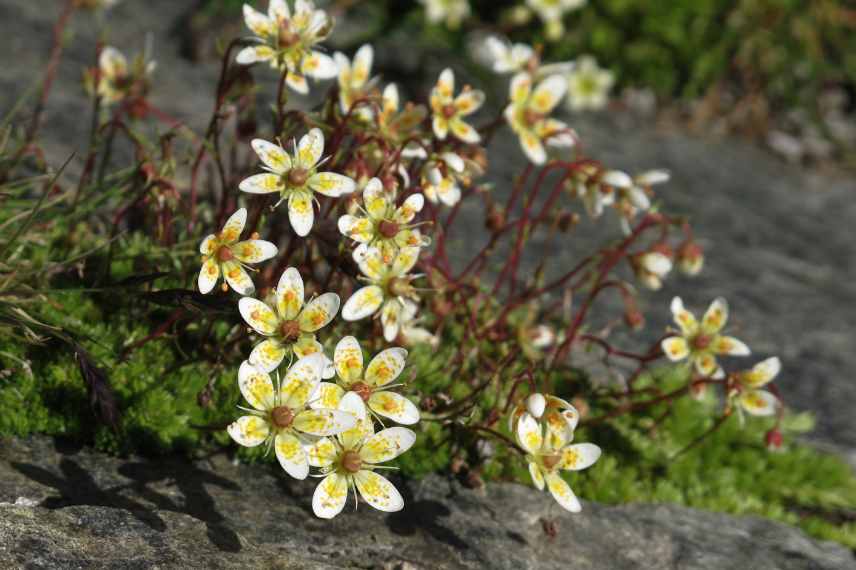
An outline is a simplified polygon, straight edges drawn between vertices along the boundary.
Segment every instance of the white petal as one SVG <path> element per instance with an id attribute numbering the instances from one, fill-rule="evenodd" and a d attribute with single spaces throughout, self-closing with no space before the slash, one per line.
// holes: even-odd
<path id="1" fill-rule="evenodd" d="M 386 479 L 372 471 L 362 470 L 355 474 L 354 479 L 358 490 L 363 498 L 373 507 L 379 510 L 387 512 L 393 512 L 400 511 L 404 505 L 403 499 L 395 487 Z"/>
<path id="2" fill-rule="evenodd" d="M 220 269 L 219 265 L 213 257 L 206 260 L 201 267 L 198 279 L 198 287 L 201 293 L 206 294 L 212 290 L 216 284 L 220 275 Z"/>
<path id="3" fill-rule="evenodd" d="M 313 512 L 320 518 L 327 519 L 331 519 L 340 513 L 343 509 L 347 500 L 348 490 L 347 477 L 334 472 L 325 477 L 316 488 L 313 494 L 312 503 Z"/>
<path id="4" fill-rule="evenodd" d="M 368 407 L 377 414 L 391 419 L 397 423 L 404 425 L 412 425 L 417 423 L 420 418 L 420 413 L 417 407 L 410 400 L 399 394 L 388 391 L 374 392 L 370 397 L 368 403 Z"/>
<path id="5" fill-rule="evenodd" d="M 365 373 L 365 380 L 369 385 L 380 387 L 385 385 L 396 379 L 404 368 L 406 364 L 407 350 L 399 347 L 395 347 L 386 349 L 376 355 L 369 363 Z"/>
<path id="6" fill-rule="evenodd" d="M 309 470 L 308 460 L 306 452 L 300 442 L 294 435 L 287 433 L 281 433 L 276 436 L 274 447 L 276 456 L 281 466 L 291 477 L 301 480 L 307 477 Z"/>
<path id="7" fill-rule="evenodd" d="M 251 146 L 265 166 L 271 169 L 274 173 L 281 174 L 291 169 L 292 165 L 291 158 L 283 148 L 276 144 L 260 139 L 252 139 Z"/>
<path id="8" fill-rule="evenodd" d="M 581 511 L 581 505 L 568 484 L 556 473 L 553 472 L 546 475 L 546 481 L 548 489 L 554 498 L 562 507 L 571 512 L 577 513 Z"/>
<path id="9" fill-rule="evenodd" d="M 283 273 L 280 278 L 276 288 L 276 294 L 277 310 L 281 318 L 287 320 L 291 320 L 297 317 L 304 302 L 304 284 L 301 276 L 298 270 L 293 267 L 289 267 Z"/>
<path id="10" fill-rule="evenodd" d="M 560 462 L 557 468 L 576 471 L 585 469 L 594 464 L 601 456 L 601 449 L 596 445 L 588 443 L 583 443 L 566 446 L 562 449 Z"/>
<path id="11" fill-rule="evenodd" d="M 288 204 L 288 210 L 289 220 L 295 232 L 298 236 L 304 237 L 309 234 L 314 223 L 314 215 L 313 204 L 311 196 L 308 192 L 296 192 L 289 197 Z"/>
<path id="12" fill-rule="evenodd" d="M 321 295 L 313 300 L 305 306 L 298 319 L 301 330 L 305 332 L 314 332 L 327 325 L 337 315 L 340 305 L 339 295 L 329 292 Z"/>
<path id="13" fill-rule="evenodd" d="M 299 140 L 297 155 L 300 166 L 307 169 L 314 167 L 318 162 L 322 155 L 324 147 L 324 136 L 322 131 L 317 128 L 313 128 Z"/>
<path id="14" fill-rule="evenodd" d="M 238 376 L 239 388 L 244 398 L 251 406 L 257 410 L 264 411 L 272 409 L 275 404 L 275 397 L 273 384 L 269 374 L 253 365 L 248 361 L 243 361 L 239 369 Z"/>
<path id="15" fill-rule="evenodd" d="M 259 445 L 265 441 L 270 432 L 268 424 L 261 417 L 248 415 L 239 418 L 227 427 L 227 431 L 234 441 L 243 446 L 248 447 L 254 447 Z"/>
<path id="16" fill-rule="evenodd" d="M 340 379 L 347 384 L 354 382 L 362 377 L 363 365 L 363 356 L 361 348 L 355 337 L 351 336 L 346 336 L 339 341 L 334 350 L 334 364 L 337 373 Z"/>
<path id="17" fill-rule="evenodd" d="M 517 423 L 517 432 L 516 434 L 519 444 L 527 451 L 534 454 L 540 451 L 543 441 L 542 430 L 536 419 L 527 412 L 520 417 Z"/>
<path id="18" fill-rule="evenodd" d="M 342 308 L 342 318 L 347 321 L 356 321 L 367 317 L 375 313 L 382 303 L 384 298 L 383 291 L 380 287 L 373 285 L 369 285 L 358 290 L 351 296 Z"/>
<path id="19" fill-rule="evenodd" d="M 412 430 L 401 427 L 392 427 L 383 430 L 366 439 L 360 450 L 360 455 L 363 461 L 374 464 L 380 464 L 391 460 L 405 452 L 412 447 L 416 440 L 416 435 Z"/>

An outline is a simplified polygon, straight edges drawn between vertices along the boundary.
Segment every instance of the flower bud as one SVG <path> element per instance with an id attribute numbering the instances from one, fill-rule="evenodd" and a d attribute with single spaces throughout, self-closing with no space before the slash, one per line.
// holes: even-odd
<path id="1" fill-rule="evenodd" d="M 546 399 L 541 393 L 533 393 L 526 399 L 526 406 L 528 413 L 538 420 L 542 416 L 546 407 Z"/>
<path id="2" fill-rule="evenodd" d="M 783 442 L 783 436 L 780 430 L 776 426 L 768 431 L 765 435 L 765 445 L 769 451 L 778 451 L 782 448 Z"/>
<path id="3" fill-rule="evenodd" d="M 678 253 L 678 262 L 679 268 L 685 275 L 695 276 L 703 269 L 704 260 L 703 252 L 701 248 L 695 241 L 688 240 L 680 246 Z"/>

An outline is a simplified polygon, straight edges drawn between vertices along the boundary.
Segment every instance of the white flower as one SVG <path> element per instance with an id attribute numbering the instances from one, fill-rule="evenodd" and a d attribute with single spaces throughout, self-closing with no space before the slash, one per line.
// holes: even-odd
<path id="1" fill-rule="evenodd" d="M 520 419 L 524 414 L 528 413 L 543 423 L 546 434 L 546 438 L 552 447 L 560 447 L 569 442 L 573 439 L 573 433 L 580 419 L 580 415 L 576 408 L 565 400 L 552 395 L 544 395 L 536 392 L 529 396 L 524 404 L 517 404 L 509 416 L 508 428 L 510 432 L 515 433 Z"/>
<path id="2" fill-rule="evenodd" d="M 399 90 L 395 84 L 389 84 L 384 89 L 381 100 L 381 112 L 377 119 L 377 128 L 383 138 L 397 146 L 402 144 L 411 137 L 428 114 L 426 107 L 422 105 L 414 105 L 408 101 L 401 110 Z M 412 141 L 402 152 L 402 157 L 409 158 L 425 158 L 426 154 L 422 146 Z"/>
<path id="3" fill-rule="evenodd" d="M 455 29 L 459 28 L 461 24 L 470 14 L 470 6 L 468 0 L 418 0 L 425 8 L 427 20 L 433 24 L 438 24 L 443 23 L 447 27 L 451 29 Z"/>
<path id="4" fill-rule="evenodd" d="M 647 211 L 651 206 L 649 195 L 653 193 L 652 186 L 667 182 L 670 178 L 670 174 L 664 170 L 653 170 L 647 171 L 632 178 L 624 172 L 616 170 L 610 170 L 603 174 L 602 180 L 611 185 L 617 192 L 616 207 L 621 217 L 622 228 L 625 234 L 631 233 L 631 224 L 639 211 Z"/>
<path id="5" fill-rule="evenodd" d="M 380 464 L 392 460 L 408 450 L 415 443 L 416 437 L 414 431 L 401 427 L 393 427 L 374 433 L 372 421 L 367 415 L 363 401 L 354 393 L 348 393 L 341 399 L 340 410 L 352 414 L 357 422 L 355 427 L 339 434 L 334 438 L 322 438 L 309 449 L 309 462 L 314 467 L 318 467 L 325 476 L 314 492 L 312 503 L 314 513 L 320 518 L 331 519 L 341 512 L 347 499 L 348 489 L 353 488 L 371 506 L 385 512 L 400 511 L 404 505 L 403 499 L 392 483 L 376 472 Z"/>
<path id="6" fill-rule="evenodd" d="M 111 46 L 105 46 L 100 52 L 97 72 L 89 71 L 85 77 L 85 88 L 91 93 L 97 94 L 101 99 L 103 103 L 108 105 L 120 101 L 133 94 L 144 94 L 148 87 L 148 81 L 156 66 L 155 61 L 145 61 L 144 56 L 137 56 L 131 64 L 120 51 Z"/>
<path id="7" fill-rule="evenodd" d="M 548 77 L 533 88 L 533 80 L 531 75 L 522 71 L 512 78 L 510 86 L 510 103 L 504 111 L 506 120 L 518 136 L 522 149 L 531 162 L 540 165 L 547 161 L 546 145 L 557 147 L 569 147 L 575 145 L 575 133 L 563 122 L 548 116 L 563 97 L 567 88 L 566 82 L 558 75 Z"/>
<path id="8" fill-rule="evenodd" d="M 671 258 L 663 253 L 658 251 L 647 251 L 636 256 L 631 259 L 632 264 L 637 278 L 641 281 L 644 286 L 652 290 L 657 290 L 661 289 L 663 280 L 671 270 L 673 266 Z"/>
<path id="9" fill-rule="evenodd" d="M 473 144 L 479 142 L 481 137 L 475 129 L 462 119 L 476 112 L 484 104 L 485 96 L 482 91 L 471 89 L 467 84 L 456 98 L 454 94 L 455 82 L 454 73 L 449 67 L 441 72 L 436 84 L 430 93 L 430 105 L 433 112 L 432 127 L 437 138 L 444 141 L 451 130 L 452 135 L 464 142 Z"/>
<path id="10" fill-rule="evenodd" d="M 251 297 L 243 297 L 239 302 L 239 310 L 242 317 L 255 332 L 267 338 L 254 347 L 248 361 L 266 372 L 276 369 L 287 355 L 292 351 L 298 358 L 322 352 L 322 345 L 316 340 L 315 332 L 330 323 L 339 310 L 340 300 L 337 294 L 331 292 L 325 293 L 313 299 L 304 305 L 304 284 L 299 272 L 292 266 L 284 271 L 272 296 L 272 305 Z"/>
<path id="11" fill-rule="evenodd" d="M 497 36 L 489 36 L 483 41 L 483 46 L 488 63 L 494 72 L 500 74 L 515 73 L 523 70 L 530 62 L 535 54 L 533 48 L 527 44 L 519 43 L 512 44 L 510 41 L 503 37 Z"/>
<path id="12" fill-rule="evenodd" d="M 419 326 L 420 320 L 416 315 L 418 308 L 415 303 L 408 303 L 404 307 L 399 316 L 400 325 L 399 338 L 406 346 L 413 346 L 419 344 L 427 344 L 432 347 L 437 347 L 440 340 L 438 336 L 432 333 L 424 327 Z"/>
<path id="13" fill-rule="evenodd" d="M 587 0 L 527 0 L 527 4 L 539 17 L 544 22 L 546 29 L 546 35 L 549 40 L 558 40 L 564 32 L 563 18 L 566 13 L 577 9 L 583 6 Z"/>
<path id="14" fill-rule="evenodd" d="M 269 449 L 273 447 L 279 463 L 288 474 L 297 479 L 303 479 L 308 475 L 309 465 L 305 447 L 311 443 L 310 436 L 329 436 L 352 428 L 357 424 L 354 416 L 346 412 L 333 409 L 309 408 L 307 404 L 318 386 L 325 363 L 323 355 L 313 354 L 300 359 L 289 369 L 281 385 L 274 386 L 269 375 L 245 361 L 240 368 L 238 378 L 240 391 L 251 408 L 241 408 L 249 413 L 229 425 L 227 430 L 232 439 L 243 446 L 253 447 L 266 443 Z"/>
<path id="15" fill-rule="evenodd" d="M 373 85 L 374 81 L 370 79 L 371 70 L 373 59 L 373 49 L 371 45 L 365 44 L 358 49 L 354 57 L 353 64 L 343 53 L 335 52 L 334 59 L 338 68 L 338 80 L 340 109 L 343 114 L 351 113 L 365 121 L 370 121 L 373 115 L 371 107 L 366 103 L 361 102 L 359 107 L 352 111 L 352 107 L 356 101 L 367 96 Z"/>
<path id="16" fill-rule="evenodd" d="M 426 163 L 424 170 L 425 174 L 422 181 L 423 190 L 426 198 L 433 203 L 441 202 L 450 207 L 455 205 L 461 198 L 461 189 L 458 183 L 458 178 L 464 176 L 466 168 L 465 160 L 453 152 L 444 152 Z"/>
<path id="17" fill-rule="evenodd" d="M 401 384 L 392 384 L 399 376 L 405 367 L 407 354 L 405 349 L 397 347 L 386 349 L 376 355 L 364 370 L 362 350 L 357 340 L 350 335 L 340 340 L 334 351 L 334 365 L 338 383 L 322 382 L 319 386 L 317 397 L 317 406 L 324 408 L 336 408 L 347 393 L 353 392 L 357 394 L 373 413 L 404 425 L 412 425 L 420 420 L 420 411 L 409 399 L 389 389 Z"/>
<path id="18" fill-rule="evenodd" d="M 342 215 L 338 221 L 338 228 L 342 234 L 361 244 L 365 244 L 366 248 L 360 248 L 354 253 L 364 254 L 367 247 L 378 247 L 385 262 L 389 263 L 402 247 L 424 247 L 430 244 L 430 239 L 409 223 L 424 206 L 424 197 L 418 193 L 411 194 L 399 207 L 395 203 L 395 194 L 386 192 L 379 178 L 371 178 L 363 191 L 364 216 Z M 357 256 L 354 260 L 359 261 Z"/>
<path id="19" fill-rule="evenodd" d="M 717 355 L 745 356 L 750 354 L 749 348 L 741 341 L 733 337 L 719 334 L 728 320 L 728 306 L 726 300 L 720 297 L 714 300 L 705 313 L 701 322 L 698 322 L 693 314 L 685 309 L 682 301 L 678 296 L 672 300 L 671 307 L 675 323 L 679 326 L 679 334 L 664 339 L 661 344 L 662 350 L 669 360 L 674 361 L 686 360 L 695 367 L 699 374 L 706 377 L 712 377 L 720 371 L 716 358 Z"/>
<path id="20" fill-rule="evenodd" d="M 258 62 L 268 62 L 275 69 L 286 73 L 286 84 L 297 93 L 307 94 L 309 90 L 306 76 L 318 79 L 330 79 L 337 75 L 337 66 L 331 57 L 313 49 L 316 44 L 324 40 L 332 30 L 333 24 L 323 10 L 316 10 L 314 4 L 309 0 L 295 0 L 293 14 L 290 9 L 286 0 L 270 0 L 267 15 L 263 14 L 246 4 L 242 7 L 246 26 L 256 35 L 255 44 L 242 49 L 235 59 L 240 64 L 248 65 Z"/>
<path id="21" fill-rule="evenodd" d="M 736 400 L 740 407 L 738 409 L 756 416 L 769 416 L 775 414 L 778 403 L 776 396 L 769 391 L 761 389 L 773 380 L 781 370 L 781 363 L 778 357 L 771 357 L 757 364 L 749 370 L 743 371 L 733 375 L 736 383 L 730 396 Z"/>
<path id="22" fill-rule="evenodd" d="M 566 441 L 545 437 L 542 426 L 529 412 L 524 412 L 517 423 L 515 433 L 518 443 L 527 453 L 529 472 L 535 486 L 540 490 L 546 486 L 559 505 L 571 512 L 578 512 L 582 509 L 579 501 L 567 483 L 560 475 L 559 470 L 577 471 L 588 468 L 598 460 L 601 454 L 601 448 L 591 443 L 570 444 Z"/>
<path id="23" fill-rule="evenodd" d="M 419 249 L 411 247 L 401 248 L 391 263 L 385 263 L 378 248 L 369 248 L 358 262 L 359 267 L 369 284 L 354 292 L 342 308 L 342 317 L 347 321 L 357 321 L 375 314 L 380 308 L 380 317 L 384 332 L 384 338 L 391 343 L 400 331 L 402 313 L 406 310 L 408 304 L 412 304 L 419 299 L 411 282 L 416 276 L 407 275 L 418 259 Z"/>
<path id="24" fill-rule="evenodd" d="M 581 56 L 576 62 L 572 71 L 567 75 L 568 93 L 567 101 L 570 108 L 575 111 L 588 110 L 597 110 L 605 107 L 608 99 L 608 94 L 614 83 L 614 77 L 611 71 L 600 68 L 594 58 L 590 56 Z"/>
<path id="25" fill-rule="evenodd" d="M 279 193 L 280 199 L 277 203 L 288 200 L 289 220 L 294 231 L 300 236 L 307 236 L 314 224 L 313 191 L 332 198 L 353 192 L 356 187 L 355 181 L 344 175 L 332 172 L 318 172 L 324 147 L 324 135 L 320 129 L 313 128 L 296 143 L 292 157 L 281 146 L 259 139 L 254 139 L 251 144 L 263 163 L 267 172 L 251 176 L 240 183 L 239 189 L 245 192 L 258 194 Z"/>
<path id="26" fill-rule="evenodd" d="M 201 293 L 206 294 L 212 290 L 221 275 L 231 288 L 242 295 L 251 295 L 255 289 L 253 283 L 242 264 L 255 264 L 274 257 L 277 253 L 276 245 L 268 241 L 253 239 L 238 241 L 246 222 L 247 212 L 245 208 L 241 208 L 228 219 L 220 232 L 206 237 L 200 245 L 200 251 L 203 255 L 203 264 L 198 277 L 198 286 Z"/>

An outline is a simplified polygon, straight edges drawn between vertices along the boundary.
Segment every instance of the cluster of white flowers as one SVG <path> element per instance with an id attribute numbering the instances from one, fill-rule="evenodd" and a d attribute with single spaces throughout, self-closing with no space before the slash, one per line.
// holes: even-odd
<path id="1" fill-rule="evenodd" d="M 744 412 L 758 416 L 769 416 L 775 414 L 779 405 L 779 400 L 774 394 L 762 388 L 773 380 L 780 373 L 781 363 L 777 357 L 772 357 L 758 363 L 751 369 L 726 375 L 717 360 L 717 356 L 747 356 L 751 354 L 749 347 L 737 338 L 721 334 L 729 315 L 728 303 L 721 297 L 713 301 L 699 322 L 693 314 L 685 308 L 682 299 L 676 296 L 670 305 L 674 321 L 678 328 L 672 335 L 662 341 L 661 348 L 668 359 L 675 362 L 684 361 L 702 378 L 727 379 L 726 391 L 730 403 L 735 401 L 742 422 Z"/>
<path id="2" fill-rule="evenodd" d="M 579 412 L 569 403 L 555 396 L 533 393 L 527 399 L 524 405 L 519 405 L 513 412 L 509 419 L 509 429 L 515 436 L 517 443 L 526 451 L 529 471 L 533 483 L 540 491 L 546 487 L 560 506 L 571 512 L 578 512 L 582 509 L 579 501 L 566 481 L 562 477 L 559 471 L 578 471 L 588 468 L 598 460 L 601 454 L 601 448 L 591 443 L 572 444 L 574 432 L 579 421 Z"/>

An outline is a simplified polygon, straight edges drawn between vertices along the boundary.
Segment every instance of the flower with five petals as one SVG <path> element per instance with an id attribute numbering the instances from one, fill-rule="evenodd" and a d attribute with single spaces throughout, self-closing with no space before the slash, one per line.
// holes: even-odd
<path id="1" fill-rule="evenodd" d="M 358 394 L 372 412 L 403 425 L 412 425 L 419 421 L 420 413 L 417 407 L 405 397 L 389 390 L 399 384 L 390 384 L 399 377 L 406 364 L 407 350 L 399 347 L 388 348 L 377 354 L 364 369 L 362 350 L 357 340 L 350 335 L 341 339 L 335 348 L 333 361 L 337 379 L 337 383 L 323 382 L 319 385 L 317 405 L 323 408 L 337 408 L 345 393 L 354 392 Z"/>
<path id="2" fill-rule="evenodd" d="M 254 284 L 242 265 L 258 263 L 274 257 L 277 253 L 276 245 L 268 241 L 253 239 L 238 241 L 246 222 L 247 212 L 244 207 L 232 214 L 219 233 L 207 236 L 200 245 L 200 251 L 203 255 L 203 264 L 198 277 L 198 288 L 205 295 L 213 289 L 220 276 L 224 277 L 224 291 L 229 286 L 238 293 L 244 295 L 251 295 L 255 289 Z"/>
<path id="3" fill-rule="evenodd" d="M 304 479 L 308 475 L 309 467 L 307 454 L 304 448 L 309 446 L 314 438 L 334 435 L 354 427 L 357 419 L 351 414 L 342 410 L 310 408 L 308 404 L 320 381 L 325 362 L 323 354 L 313 354 L 300 359 L 288 370 L 282 382 L 275 387 L 270 375 L 245 361 L 239 369 L 239 388 L 250 408 L 241 408 L 248 413 L 228 426 L 227 430 L 232 439 L 243 446 L 254 447 L 263 444 L 273 448 L 280 464 L 289 475 L 297 479 Z"/>
<path id="4" fill-rule="evenodd" d="M 289 220 L 294 231 L 301 237 L 308 235 L 314 223 L 313 192 L 332 197 L 336 197 L 353 192 L 356 187 L 355 181 L 344 175 L 332 172 L 318 172 L 324 147 L 324 137 L 321 129 L 313 128 L 295 145 L 294 154 L 290 155 L 280 146 L 261 139 L 254 139 L 251 144 L 261 160 L 267 172 L 251 176 L 240 183 L 239 189 L 245 192 L 257 194 L 279 193 L 280 199 L 277 205 L 283 201 L 288 201 Z"/>
<path id="5" fill-rule="evenodd" d="M 751 354 L 748 346 L 736 338 L 720 334 L 728 319 L 728 306 L 726 300 L 720 297 L 714 300 L 705 313 L 700 324 L 692 313 L 685 309 L 682 301 L 678 296 L 672 300 L 671 309 L 674 320 L 679 328 L 678 334 L 670 336 L 662 341 L 661 348 L 669 360 L 674 361 L 686 360 L 693 365 L 699 374 L 706 377 L 713 377 L 720 369 L 716 359 L 717 355 L 745 356 Z"/>
<path id="6" fill-rule="evenodd" d="M 416 435 L 412 430 L 401 427 L 391 427 L 375 433 L 371 419 L 366 412 L 364 402 L 352 391 L 341 399 L 339 409 L 353 415 L 357 422 L 356 426 L 333 437 L 322 438 L 308 450 L 310 465 L 320 468 L 324 478 L 314 491 L 312 503 L 314 513 L 321 518 L 330 519 L 340 513 L 344 507 L 350 487 L 359 495 L 374 508 L 387 512 L 400 511 L 404 505 L 403 498 L 390 481 L 376 472 L 380 465 L 397 457 L 408 450 L 415 443 Z"/>
<path id="7" fill-rule="evenodd" d="M 510 86 L 510 103 L 504 111 L 505 117 L 513 131 L 518 135 L 522 149 L 531 162 L 538 165 L 546 163 L 547 157 L 545 145 L 564 148 L 575 145 L 575 134 L 565 123 L 548 116 L 565 95 L 567 84 L 561 76 L 553 75 L 546 78 L 533 87 L 533 78 L 528 72 L 520 72 L 512 78 Z"/>
<path id="8" fill-rule="evenodd" d="M 337 294 L 329 292 L 316 297 L 304 305 L 304 283 L 297 269 L 290 267 L 284 271 L 274 292 L 270 304 L 251 297 L 242 297 L 239 302 L 239 311 L 243 318 L 255 332 L 267 338 L 255 346 L 249 358 L 250 363 L 267 372 L 272 371 L 277 368 L 286 356 L 292 353 L 299 358 L 315 353 L 322 353 L 322 345 L 316 340 L 315 332 L 327 325 L 335 316 L 339 310 L 340 300 Z"/>
<path id="9" fill-rule="evenodd" d="M 432 127 L 437 138 L 444 141 L 451 130 L 452 135 L 464 142 L 473 144 L 479 142 L 481 138 L 477 131 L 472 126 L 465 122 L 463 118 L 476 112 L 484 103 L 485 95 L 482 91 L 473 89 L 466 85 L 458 96 L 454 97 L 455 80 L 454 73 L 451 68 L 447 68 L 441 72 L 436 84 L 433 88 L 430 95 L 430 103 L 433 113 Z"/>

